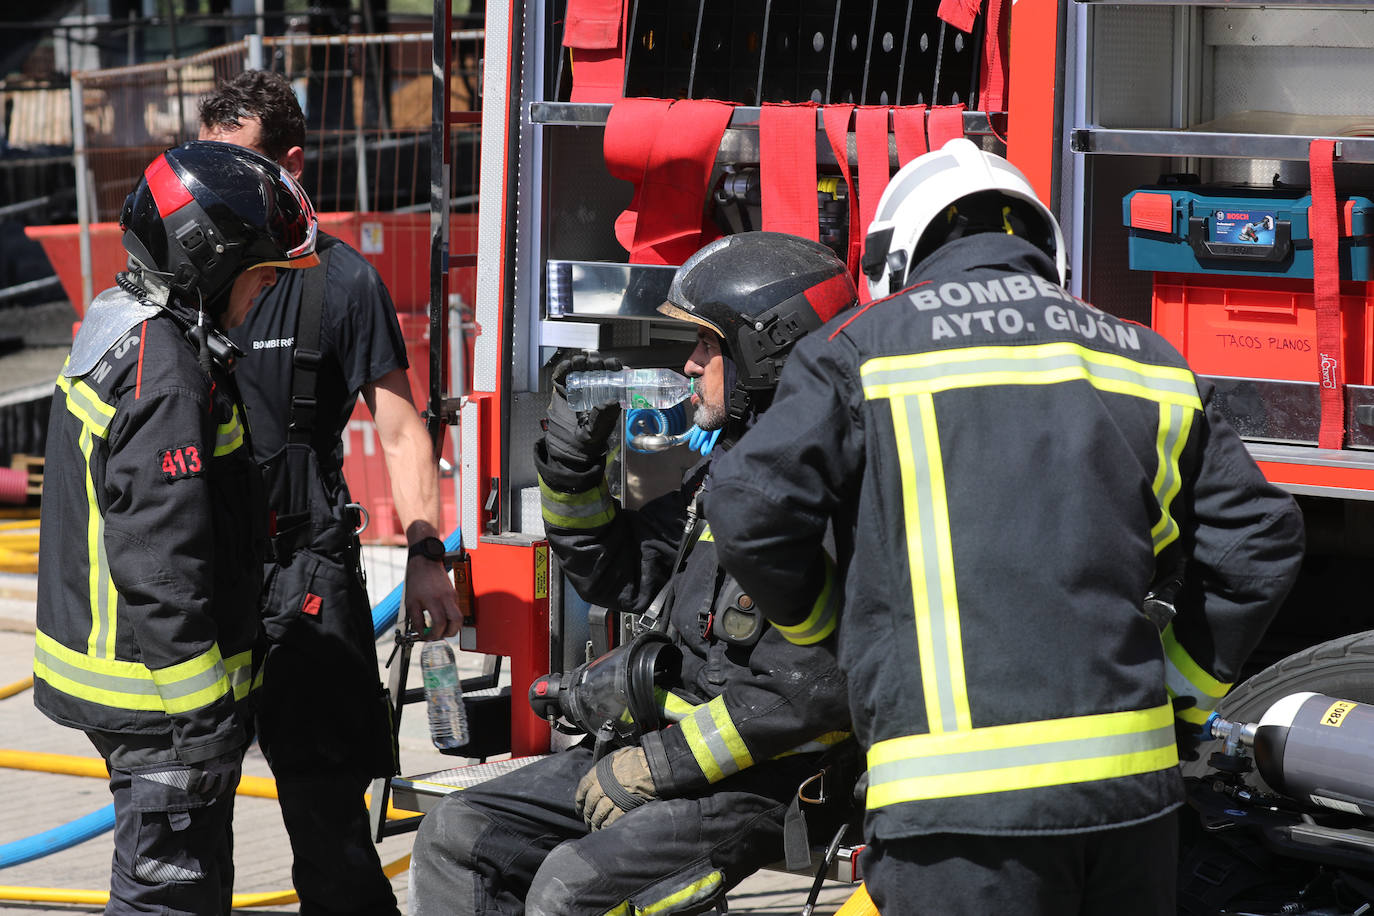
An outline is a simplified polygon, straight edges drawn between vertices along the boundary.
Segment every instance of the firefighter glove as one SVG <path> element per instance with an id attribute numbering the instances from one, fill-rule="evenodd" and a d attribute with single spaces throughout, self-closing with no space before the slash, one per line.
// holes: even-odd
<path id="1" fill-rule="evenodd" d="M 545 442 L 550 458 L 580 469 L 599 464 L 606 453 L 608 442 L 618 423 L 621 413 L 618 402 L 612 401 L 581 411 L 573 411 L 567 400 L 565 382 L 569 372 L 604 370 L 617 371 L 623 367 L 617 358 L 604 358 L 593 353 L 580 353 L 557 364 L 552 376 L 554 391 L 548 409 Z"/>
<path id="2" fill-rule="evenodd" d="M 629 747 L 617 750 L 600 759 L 592 770 L 585 774 L 576 788 L 575 807 L 592 830 L 599 829 L 610 825 L 627 811 L 658 798 L 645 753 L 641 747 Z"/>

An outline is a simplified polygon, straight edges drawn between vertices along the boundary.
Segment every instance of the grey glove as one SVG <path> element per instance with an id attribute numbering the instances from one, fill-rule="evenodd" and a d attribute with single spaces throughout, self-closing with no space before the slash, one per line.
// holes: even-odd
<path id="1" fill-rule="evenodd" d="M 619 421 L 620 409 L 618 402 L 610 402 L 581 412 L 572 410 L 566 399 L 565 380 L 569 372 L 601 370 L 618 371 L 623 367 L 619 359 L 584 352 L 562 361 L 556 366 L 553 375 L 554 391 L 550 401 L 545 428 L 545 443 L 549 457 L 577 470 L 587 469 L 600 463 L 607 451 L 607 444 Z"/>
<path id="2" fill-rule="evenodd" d="M 657 793 L 644 750 L 638 747 L 620 748 L 602 759 L 580 781 L 576 791 L 575 804 L 578 811 L 591 829 L 596 830 L 610 825 L 627 811 L 657 798 Z"/>

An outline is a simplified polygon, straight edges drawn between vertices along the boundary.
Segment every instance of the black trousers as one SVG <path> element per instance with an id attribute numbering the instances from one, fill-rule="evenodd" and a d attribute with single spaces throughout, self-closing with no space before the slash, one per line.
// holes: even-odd
<path id="1" fill-rule="evenodd" d="M 114 841 L 109 900 L 105 912 L 109 916 L 215 916 L 230 913 L 234 874 L 232 828 L 235 793 L 240 778 L 242 754 L 238 751 L 191 767 L 179 762 L 168 737 L 164 739 L 96 733 L 87 734 L 106 761 L 115 811 Z"/>
<path id="2" fill-rule="evenodd" d="M 289 565 L 267 567 L 265 625 L 269 639 L 257 717 L 259 742 L 277 782 L 281 811 L 293 851 L 292 881 L 301 901 L 300 916 L 383 916 L 400 912 L 370 832 L 364 794 L 372 778 L 395 772 L 389 705 L 380 681 L 368 598 L 351 555 L 340 561 L 303 549 L 294 554 Z"/>
<path id="3" fill-rule="evenodd" d="M 874 840 L 862 855 L 861 866 L 867 890 L 883 916 L 939 914 L 943 916 L 985 916 L 1004 913 L 1034 916 L 1174 916 L 1178 849 L 1176 812 L 1140 824 L 1080 834 L 1011 837 L 940 834 L 890 841 Z"/>
<path id="4" fill-rule="evenodd" d="M 592 750 L 581 745 L 525 766 L 482 785 L 448 795 L 422 820 L 411 855 L 410 916 L 449 914 L 525 914 L 537 916 L 631 912 L 630 906 L 662 914 L 697 914 L 713 908 L 726 892 L 759 868 L 782 859 L 782 824 L 787 807 L 799 782 L 816 770 L 814 761 L 803 757 L 765 763 L 729 778 L 695 796 L 654 801 L 629 811 L 607 828 L 591 832 L 575 811 L 574 796 L 579 779 L 592 767 Z"/>

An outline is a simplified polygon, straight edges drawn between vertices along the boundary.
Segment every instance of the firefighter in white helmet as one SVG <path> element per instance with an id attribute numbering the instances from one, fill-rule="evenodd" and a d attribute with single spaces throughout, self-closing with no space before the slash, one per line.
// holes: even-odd
<path id="1" fill-rule="evenodd" d="M 866 239 L 863 263 L 874 302 L 802 339 L 785 369 L 774 406 L 739 445 L 717 461 L 712 525 L 721 561 L 788 638 L 804 644 L 836 630 L 854 724 L 868 758 L 865 879 L 878 909 L 892 913 L 1173 914 L 1179 748 L 1229 687 L 1297 575 L 1304 541 L 1300 515 L 1292 499 L 1267 482 L 1213 402 L 1213 389 L 1156 333 L 1105 314 L 1067 293 L 1061 230 L 1012 165 L 960 138 L 903 166 L 888 185 Z M 1141 610 L 1151 588 L 1177 578 L 1176 617 L 1162 632 Z M 832 581 L 821 555 L 821 538 L 831 524 L 842 549 Z"/>

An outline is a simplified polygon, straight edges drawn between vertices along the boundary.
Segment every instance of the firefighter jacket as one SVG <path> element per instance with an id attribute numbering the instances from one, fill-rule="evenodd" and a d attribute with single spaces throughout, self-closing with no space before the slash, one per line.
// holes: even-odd
<path id="1" fill-rule="evenodd" d="M 167 737 L 183 763 L 194 764 L 238 749 L 251 737 L 248 699 L 257 667 L 258 597 L 266 519 L 262 490 L 232 378 L 217 365 L 208 378 L 180 323 L 164 309 L 150 309 L 150 316 L 124 327 L 82 375 L 67 375 L 84 343 L 80 336 L 58 381 L 49 422 L 41 532 L 34 689 L 36 706 L 57 722 L 87 731 Z M 99 298 L 83 321 L 81 334 L 96 334 L 103 323 Z"/>
<path id="2" fill-rule="evenodd" d="M 1293 582 L 1304 550 L 1301 519 L 1293 499 L 1267 482 L 1213 401 L 1212 390 L 1159 335 L 1079 302 L 1057 285 L 1051 262 L 1030 244 L 1011 236 L 982 234 L 949 243 L 919 265 L 907 290 L 836 319 L 801 341 L 786 366 L 776 402 L 739 446 L 717 461 L 714 524 L 721 559 L 789 638 L 803 644 L 838 628 L 841 665 L 850 682 L 852 719 L 868 761 L 867 818 L 869 837 L 898 838 L 927 833 L 1021 834 L 1094 830 L 1151 819 L 1181 803 L 1173 696 L 1186 723 L 1200 723 L 1233 681 Z M 1148 591 L 1181 571 L 1176 617 L 1163 634 L 1141 611 Z M 832 570 L 820 564 L 819 539 L 827 523 L 853 536 Z"/>
<path id="3" fill-rule="evenodd" d="M 564 572 L 583 599 L 620 612 L 643 613 L 672 577 L 674 586 L 663 611 L 671 620 L 670 634 L 683 655 L 680 675 L 658 692 L 661 717 L 672 724 L 641 738 L 658 793 L 664 797 L 680 796 L 779 755 L 826 750 L 849 737 L 846 685 L 835 659 L 833 640 L 803 647 L 788 642 L 755 611 L 754 619 L 762 634 L 749 646 L 722 639 L 719 621 L 724 612 L 736 616 L 755 607 L 717 564 L 710 525 L 696 522 L 688 511 L 696 497 L 703 518 L 710 518 L 709 459 L 689 471 L 681 490 L 663 495 L 637 510 L 624 511 L 610 495 L 600 461 L 587 470 L 573 469 L 551 458 L 542 438 L 535 446 L 546 534 Z M 673 575 L 681 547 L 681 571 Z"/>

